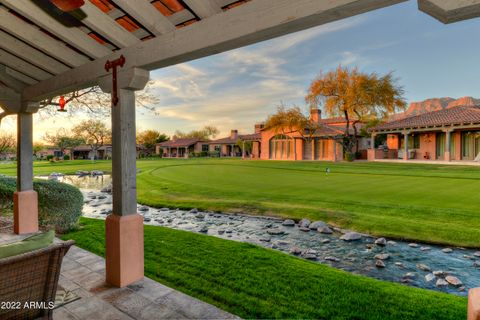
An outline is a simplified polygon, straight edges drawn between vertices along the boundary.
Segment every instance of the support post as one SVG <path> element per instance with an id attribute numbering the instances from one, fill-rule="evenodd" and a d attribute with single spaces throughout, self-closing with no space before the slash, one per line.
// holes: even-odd
<path id="1" fill-rule="evenodd" d="M 21 112 L 17 114 L 17 190 L 14 194 L 14 233 L 19 234 L 38 232 L 38 195 L 33 189 L 33 126 L 32 113 L 26 112 Z"/>
<path id="2" fill-rule="evenodd" d="M 118 86 L 117 90 L 118 100 L 116 105 L 112 104 L 112 182 L 113 210 L 106 220 L 106 281 L 114 286 L 123 287 L 144 278 L 143 217 L 137 213 L 136 184 L 136 156 L 135 103 L 135 91 L 143 89 L 149 78 L 149 72 L 141 69 L 134 68 L 119 73 L 117 81 Z M 99 84 L 103 91 L 112 93 L 112 80 L 110 76 L 99 79 Z"/>
<path id="3" fill-rule="evenodd" d="M 404 151 L 403 160 L 407 160 L 409 159 L 408 154 L 408 144 L 409 134 L 408 132 L 404 132 Z"/>
<path id="4" fill-rule="evenodd" d="M 450 146 L 451 148 L 451 135 L 452 129 L 448 129 L 444 130 L 446 138 L 445 139 L 445 144 L 444 157 L 444 161 L 451 161 Z"/>
<path id="5" fill-rule="evenodd" d="M 370 148 L 367 151 L 367 160 L 370 161 L 374 161 L 375 159 L 375 139 L 377 134 L 376 133 L 372 133 L 371 136 L 370 144 Z"/>
<path id="6" fill-rule="evenodd" d="M 246 156 L 245 151 L 245 140 L 242 140 L 242 159 L 244 160 Z"/>

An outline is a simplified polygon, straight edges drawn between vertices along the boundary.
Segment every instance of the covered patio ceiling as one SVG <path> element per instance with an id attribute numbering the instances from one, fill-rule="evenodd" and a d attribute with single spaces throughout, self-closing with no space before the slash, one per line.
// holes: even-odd
<path id="1" fill-rule="evenodd" d="M 152 70 L 214 54 L 250 44 L 402 2 L 406 0 L 342 0 L 334 1 L 312 0 L 145 0 L 87 0 L 80 9 L 67 13 L 60 10 L 48 0 L 0 0 L 0 79 L 2 102 L 15 92 L 22 95 L 23 101 L 38 101 L 46 98 L 95 85 L 99 78 L 108 74 L 104 67 L 106 61 L 115 59 L 122 55 L 126 58 L 124 69 L 134 67 Z M 446 23 L 480 16 L 480 0 L 418 0 L 419 9 Z M 20 111 L 20 106 L 7 103 L 2 103 L 4 110 L 14 113 Z"/>

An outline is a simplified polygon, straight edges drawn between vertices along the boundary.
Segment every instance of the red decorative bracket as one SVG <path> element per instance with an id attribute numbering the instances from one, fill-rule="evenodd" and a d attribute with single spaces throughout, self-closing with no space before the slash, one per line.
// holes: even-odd
<path id="1" fill-rule="evenodd" d="M 105 69 L 108 73 L 112 68 L 112 101 L 114 106 L 116 106 L 117 105 L 119 100 L 118 96 L 117 87 L 117 67 L 123 67 L 125 63 L 126 59 L 122 54 L 118 59 L 112 61 L 108 60 L 105 65 Z"/>

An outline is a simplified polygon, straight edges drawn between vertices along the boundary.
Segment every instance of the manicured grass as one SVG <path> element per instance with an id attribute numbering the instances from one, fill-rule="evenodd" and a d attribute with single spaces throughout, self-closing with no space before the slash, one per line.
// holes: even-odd
<path id="1" fill-rule="evenodd" d="M 275 251 L 248 244 L 220 239 L 214 237 L 160 227 L 145 226 L 145 274 L 157 281 L 172 287 L 245 318 L 365 319 L 378 320 L 464 319 L 466 315 L 466 298 L 376 280 L 351 274 L 323 265 L 307 261 Z M 74 239 L 78 246 L 100 255 L 104 255 L 104 221 L 82 218 L 80 229 L 62 236 L 63 239 Z"/>
<path id="2" fill-rule="evenodd" d="M 201 209 L 274 215 L 299 219 L 305 217 L 315 220 L 320 219 L 344 227 L 376 235 L 428 242 L 471 247 L 480 247 L 480 227 L 479 210 L 480 167 L 435 165 L 371 163 L 361 162 L 351 163 L 257 161 L 250 161 L 219 159 L 186 159 L 174 160 L 138 160 L 138 168 L 142 170 L 138 177 L 138 198 L 141 203 L 159 207 L 163 206 L 188 208 L 197 207 Z M 47 174 L 53 171 L 72 173 L 78 170 L 98 169 L 109 171 L 112 163 L 104 161 L 93 163 L 89 161 L 67 161 L 57 164 L 35 163 L 35 174 Z M 16 174 L 14 165 L 0 165 L 0 173 Z M 327 166 L 332 170 L 329 174 L 324 173 Z"/>

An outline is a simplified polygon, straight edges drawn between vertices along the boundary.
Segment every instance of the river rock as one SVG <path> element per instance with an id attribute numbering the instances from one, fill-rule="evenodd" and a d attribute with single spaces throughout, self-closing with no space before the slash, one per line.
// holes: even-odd
<path id="1" fill-rule="evenodd" d="M 447 253 L 452 253 L 453 251 L 453 249 L 449 248 L 445 248 L 441 250 L 442 252 Z"/>
<path id="2" fill-rule="evenodd" d="M 144 222 L 150 222 L 151 220 L 151 218 L 145 217 L 144 216 L 144 220 L 143 218 Z"/>
<path id="3" fill-rule="evenodd" d="M 201 220 L 205 218 L 205 215 L 203 213 L 199 213 L 195 215 L 196 220 L 197 219 L 200 219 Z"/>
<path id="4" fill-rule="evenodd" d="M 434 273 L 433 274 L 438 277 L 441 276 L 443 276 L 447 274 L 445 271 L 440 270 L 436 270 L 432 272 Z"/>
<path id="5" fill-rule="evenodd" d="M 323 226 L 325 227 L 321 227 L 317 229 L 317 231 L 323 234 L 332 234 L 333 232 L 333 230 L 327 226 Z"/>
<path id="6" fill-rule="evenodd" d="M 138 209 L 138 211 L 144 212 L 149 211 L 149 207 L 145 206 L 140 206 Z"/>
<path id="7" fill-rule="evenodd" d="M 325 222 L 321 221 L 314 221 L 316 222 L 312 222 L 309 226 L 310 229 L 313 230 L 318 230 L 318 228 L 325 227 L 327 226 Z"/>
<path id="8" fill-rule="evenodd" d="M 403 267 L 404 266 L 402 262 L 395 262 L 395 265 L 399 267 Z"/>
<path id="9" fill-rule="evenodd" d="M 317 258 L 317 256 L 313 254 L 304 254 L 302 257 L 309 260 L 316 260 Z"/>
<path id="10" fill-rule="evenodd" d="M 422 264 L 417 264 L 416 267 L 421 270 L 424 271 L 428 272 L 431 271 L 430 267 L 426 266 L 428 265 Z"/>
<path id="11" fill-rule="evenodd" d="M 375 265 L 378 268 L 385 268 L 386 266 L 383 260 L 376 260 Z"/>
<path id="12" fill-rule="evenodd" d="M 267 232 L 268 234 L 273 235 L 281 235 L 285 233 L 283 230 L 279 229 L 268 229 Z"/>
<path id="13" fill-rule="evenodd" d="M 270 238 L 264 237 L 266 238 L 260 238 L 259 241 L 264 242 L 270 242 L 271 240 L 271 238 Z"/>
<path id="14" fill-rule="evenodd" d="M 409 246 L 413 248 L 417 248 L 419 245 L 415 243 L 409 243 Z"/>
<path id="15" fill-rule="evenodd" d="M 325 244 L 330 243 L 330 239 L 325 239 L 321 240 L 321 243 Z"/>
<path id="16" fill-rule="evenodd" d="M 295 226 L 295 221 L 290 219 L 287 219 L 283 221 L 282 224 L 283 226 L 287 226 L 292 227 L 290 226 Z"/>
<path id="17" fill-rule="evenodd" d="M 106 186 L 100 190 L 102 191 L 100 192 L 107 193 L 112 193 L 112 186 L 111 184 L 107 186 Z"/>
<path id="18" fill-rule="evenodd" d="M 419 249 L 422 251 L 427 251 L 431 250 L 431 248 L 426 246 L 424 246 Z"/>
<path id="19" fill-rule="evenodd" d="M 361 234 L 354 232 L 348 232 L 346 233 L 339 238 L 345 241 L 353 241 L 360 240 L 362 238 Z"/>
<path id="20" fill-rule="evenodd" d="M 305 232 L 309 232 L 310 230 L 310 228 L 306 227 L 300 227 L 299 230 Z"/>
<path id="21" fill-rule="evenodd" d="M 416 273 L 414 272 L 409 272 L 403 275 L 405 276 L 402 277 L 407 278 L 414 278 L 416 277 Z"/>
<path id="22" fill-rule="evenodd" d="M 448 286 L 448 282 L 443 279 L 439 279 L 436 281 L 436 285 L 437 287 Z"/>
<path id="23" fill-rule="evenodd" d="M 101 199 L 102 200 L 108 198 L 104 195 L 99 195 L 98 194 L 97 199 Z"/>
<path id="24" fill-rule="evenodd" d="M 327 256 L 323 259 L 325 260 L 335 262 L 339 262 L 340 260 L 341 259 L 331 256 Z"/>
<path id="25" fill-rule="evenodd" d="M 389 259 L 390 255 L 387 253 L 380 253 L 382 254 L 377 254 L 373 257 L 377 260 L 385 260 Z"/>
<path id="26" fill-rule="evenodd" d="M 376 239 L 374 243 L 379 246 L 385 246 L 387 245 L 387 241 L 386 239 L 382 237 L 383 238 L 380 238 Z"/>
<path id="27" fill-rule="evenodd" d="M 290 253 L 296 255 L 300 255 L 302 252 L 302 250 L 298 247 L 295 246 L 290 249 Z"/>
<path id="28" fill-rule="evenodd" d="M 309 219 L 305 218 L 301 220 L 300 221 L 298 225 L 301 229 L 302 227 L 304 228 L 308 228 L 311 223 L 311 221 Z"/>
<path id="29" fill-rule="evenodd" d="M 170 211 L 170 209 L 165 207 L 161 208 L 160 207 L 160 211 L 165 212 L 166 211 Z"/>
<path id="30" fill-rule="evenodd" d="M 430 273 L 425 276 L 425 280 L 428 282 L 430 282 L 435 279 L 435 275 L 432 273 Z"/>
<path id="31" fill-rule="evenodd" d="M 208 229 L 209 231 L 208 227 L 205 226 L 203 227 L 198 231 L 201 233 L 208 233 Z"/>
<path id="32" fill-rule="evenodd" d="M 459 286 L 463 285 L 462 281 L 456 277 L 454 276 L 446 276 L 445 279 L 448 283 L 454 286 Z"/>
<path id="33" fill-rule="evenodd" d="M 225 230 L 219 230 L 216 232 L 220 235 L 223 235 L 225 232 Z M 261 239 L 260 240 L 261 242 Z"/>
<path id="34" fill-rule="evenodd" d="M 390 240 L 386 242 L 388 243 L 386 244 L 394 246 L 398 244 L 394 241 Z"/>
<path id="35" fill-rule="evenodd" d="M 194 214 L 198 213 L 198 209 L 196 208 L 194 208 L 189 211 L 189 212 L 193 214 Z"/>
<path id="36" fill-rule="evenodd" d="M 474 254 L 475 257 L 480 257 L 480 251 L 476 251 Z"/>

